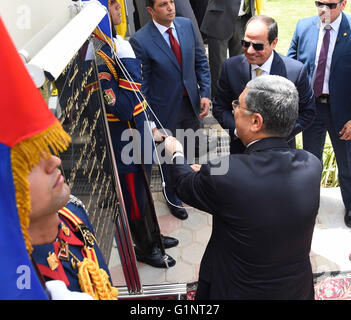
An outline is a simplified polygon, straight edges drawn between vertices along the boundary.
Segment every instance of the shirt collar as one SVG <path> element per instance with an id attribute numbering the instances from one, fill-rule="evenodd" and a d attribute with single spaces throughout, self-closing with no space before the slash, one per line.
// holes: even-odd
<path id="1" fill-rule="evenodd" d="M 262 139 L 258 139 L 256 140 L 255 140 L 249 143 L 246 147 L 247 148 L 254 144 L 255 143 L 261 140 Z"/>
<path id="2" fill-rule="evenodd" d="M 158 23 L 154 20 L 153 19 L 153 23 L 154 23 L 156 27 L 162 35 L 170 28 L 175 29 L 173 21 L 169 27 L 164 26 Z"/>
<path id="3" fill-rule="evenodd" d="M 341 22 L 342 18 L 342 13 L 340 13 L 338 17 L 331 23 L 329 24 L 331 28 L 332 29 L 337 32 L 338 32 Z M 321 22 L 320 23 L 320 28 L 323 29 L 325 28 L 326 24 Z"/>
<path id="4" fill-rule="evenodd" d="M 262 66 L 259 66 L 255 64 L 251 65 L 251 70 L 253 71 L 259 68 L 264 71 L 268 73 L 269 75 L 271 68 L 274 56 L 274 52 L 273 50 L 270 56 L 265 62 Z"/>

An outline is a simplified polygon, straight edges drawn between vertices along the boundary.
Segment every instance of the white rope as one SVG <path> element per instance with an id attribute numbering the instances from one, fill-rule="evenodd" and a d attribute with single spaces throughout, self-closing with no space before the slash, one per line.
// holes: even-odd
<path id="1" fill-rule="evenodd" d="M 139 104 L 142 103 L 140 96 L 136 93 L 139 93 L 144 98 L 143 100 L 157 121 L 167 137 L 169 136 L 166 131 L 162 124 L 151 107 L 142 93 L 139 89 L 135 84 L 135 82 L 126 68 L 120 59 L 117 55 L 113 47 L 109 43 L 104 33 L 98 26 L 107 43 L 111 47 L 111 52 L 115 58 L 116 61 L 124 76 L 130 84 L 134 91 L 133 91 L 138 100 Z M 156 162 L 159 167 L 162 183 L 163 193 L 167 202 L 171 205 L 178 208 L 182 209 L 184 208 L 189 209 L 192 207 L 187 207 L 179 206 L 173 203 L 168 199 L 165 187 L 166 187 L 166 183 L 164 177 L 163 169 L 162 168 L 157 150 L 155 141 L 153 137 L 152 130 L 148 120 L 147 123 L 148 129 L 152 139 L 155 150 L 155 153 L 157 161 Z M 144 114 L 147 120 L 147 114 L 145 109 L 142 110 Z M 112 36 L 111 23 L 110 17 L 109 15 L 110 25 L 110 31 Z"/>

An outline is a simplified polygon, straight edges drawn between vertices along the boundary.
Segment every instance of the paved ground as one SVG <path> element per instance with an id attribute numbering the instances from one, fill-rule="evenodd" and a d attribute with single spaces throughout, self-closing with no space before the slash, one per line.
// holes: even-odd
<path id="1" fill-rule="evenodd" d="M 188 209 L 189 217 L 185 222 L 171 216 L 161 192 L 153 193 L 156 208 L 159 219 L 160 228 L 164 234 L 179 238 L 179 246 L 167 250 L 167 253 L 171 255 L 177 262 L 175 266 L 167 270 L 154 268 L 142 263 L 138 263 L 138 268 L 141 280 L 143 285 L 171 283 L 189 283 L 197 281 L 198 277 L 199 265 L 211 233 L 211 229 L 212 219 L 210 215 L 193 208 Z M 344 272 L 351 271 L 351 263 L 348 256 L 351 252 L 351 230 L 345 226 L 343 219 L 343 212 L 344 208 L 342 202 L 339 188 L 332 188 L 330 189 L 321 189 L 321 205 L 317 219 L 312 243 L 311 260 L 313 271 L 316 274 L 339 271 Z M 125 285 L 116 247 L 114 247 L 111 257 L 110 264 L 110 268 L 114 285 L 121 286 Z"/>

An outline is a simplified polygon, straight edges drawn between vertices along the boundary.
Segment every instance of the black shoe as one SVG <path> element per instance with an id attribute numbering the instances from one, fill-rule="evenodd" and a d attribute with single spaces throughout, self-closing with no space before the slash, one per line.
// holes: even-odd
<path id="1" fill-rule="evenodd" d="M 184 220 L 188 218 L 188 215 L 186 211 L 182 206 L 181 209 L 178 205 L 178 207 L 176 207 L 172 205 L 168 205 L 168 206 L 170 210 L 171 214 L 179 219 Z"/>
<path id="2" fill-rule="evenodd" d="M 136 259 L 140 262 L 142 262 L 151 266 L 159 268 L 168 268 L 173 267 L 176 263 L 176 262 L 171 256 L 167 255 L 167 254 L 163 257 L 159 248 L 158 247 L 154 247 L 149 255 L 146 256 L 142 255 L 138 255 L 136 252 Z"/>
<path id="3" fill-rule="evenodd" d="M 346 209 L 345 215 L 344 219 L 346 226 L 351 228 L 351 210 Z"/>
<path id="4" fill-rule="evenodd" d="M 163 243 L 164 248 L 166 249 L 174 247 L 178 245 L 179 241 L 176 239 L 172 237 L 165 236 L 161 234 L 161 238 Z"/>

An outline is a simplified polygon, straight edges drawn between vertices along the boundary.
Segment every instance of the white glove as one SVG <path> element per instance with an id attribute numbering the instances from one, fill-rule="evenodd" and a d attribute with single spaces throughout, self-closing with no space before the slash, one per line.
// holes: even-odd
<path id="1" fill-rule="evenodd" d="M 45 284 L 47 289 L 50 293 L 53 300 L 94 300 L 93 297 L 86 293 L 81 292 L 71 291 L 69 290 L 64 282 L 59 280 L 50 280 L 52 281 L 47 281 Z"/>
<path id="2" fill-rule="evenodd" d="M 172 136 L 168 136 L 165 140 L 165 149 L 168 154 L 172 155 L 176 153 L 176 152 L 183 153 L 184 153 L 182 144 L 174 137 Z"/>
<path id="3" fill-rule="evenodd" d="M 114 40 L 116 47 L 117 52 L 117 56 L 120 58 L 136 58 L 135 54 L 130 44 L 127 40 L 124 40 L 121 36 L 117 35 L 117 36 Z"/>

